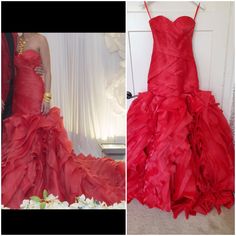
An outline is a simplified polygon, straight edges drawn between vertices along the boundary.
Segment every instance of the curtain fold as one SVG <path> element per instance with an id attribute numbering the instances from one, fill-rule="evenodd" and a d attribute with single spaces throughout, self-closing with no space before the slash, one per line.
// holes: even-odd
<path id="1" fill-rule="evenodd" d="M 121 58 L 118 52 L 110 52 L 106 45 L 104 33 L 44 33 L 48 40 L 50 49 L 51 58 L 52 80 L 52 105 L 60 107 L 64 122 L 65 127 L 77 153 L 82 152 L 85 154 L 92 154 L 96 156 L 101 156 L 101 150 L 98 143 L 115 142 L 124 142 L 125 138 L 125 111 L 120 108 L 119 99 L 122 100 L 122 96 L 125 96 L 125 91 L 117 93 L 116 89 L 110 90 L 108 85 L 114 84 L 114 81 L 125 85 L 125 75 L 119 76 Z M 110 99 L 114 97 L 118 99 Z M 123 112 L 115 112 L 119 110 Z"/>

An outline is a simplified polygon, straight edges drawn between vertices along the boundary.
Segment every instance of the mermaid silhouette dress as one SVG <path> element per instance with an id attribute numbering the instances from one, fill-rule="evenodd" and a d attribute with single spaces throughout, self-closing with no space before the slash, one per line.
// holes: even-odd
<path id="1" fill-rule="evenodd" d="M 20 54 L 16 54 L 15 58 L 16 74 L 14 87 L 13 106 L 13 115 L 4 121 L 3 128 L 2 159 L 2 205 L 12 208 L 19 208 L 23 199 L 27 199 L 33 195 L 42 196 L 43 189 L 47 189 L 48 192 L 58 196 L 61 201 L 75 202 L 75 197 L 83 194 L 87 197 L 106 202 L 108 205 L 125 200 L 125 174 L 124 163 L 115 161 L 110 158 L 95 158 L 90 155 L 86 157 L 82 154 L 77 155 L 73 152 L 72 145 L 63 126 L 63 122 L 60 116 L 60 111 L 57 107 L 52 108 L 47 116 L 42 115 L 40 111 L 44 92 L 44 84 L 42 78 L 33 71 L 35 67 L 41 65 L 41 58 L 39 53 L 33 50 L 27 50 Z"/>
<path id="2" fill-rule="evenodd" d="M 150 25 L 152 32 L 154 44 L 148 78 L 148 91 L 141 93 L 132 103 L 128 112 L 128 162 L 127 166 L 128 184 L 128 203 L 134 198 L 151 208 L 155 207 L 165 211 L 172 211 L 175 219 L 181 212 L 185 212 L 186 217 L 198 213 L 207 214 L 214 206 L 220 214 L 221 206 L 229 208 L 234 204 L 234 146 L 230 128 L 211 91 L 203 91 L 199 89 L 198 77 L 192 49 L 192 39 L 198 7 L 193 18 L 186 16 L 182 16 L 173 21 L 163 16 L 157 16 L 152 19 L 145 1 L 146 8 L 150 18 Z"/>

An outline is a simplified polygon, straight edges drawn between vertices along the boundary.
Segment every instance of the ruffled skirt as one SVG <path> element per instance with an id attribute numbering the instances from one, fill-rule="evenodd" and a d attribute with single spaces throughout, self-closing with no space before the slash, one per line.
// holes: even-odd
<path id="1" fill-rule="evenodd" d="M 61 201 L 75 202 L 75 198 L 83 193 L 86 197 L 93 198 L 99 201 L 105 201 L 108 205 L 125 200 L 125 174 L 124 163 L 115 161 L 110 158 L 95 158 L 90 155 L 86 157 L 83 154 L 75 155 L 72 149 L 72 145 L 63 126 L 63 124 L 59 109 L 53 107 L 47 116 L 40 115 L 15 115 L 5 120 L 3 128 L 2 161 L 2 205 L 12 208 L 18 208 L 23 200 L 35 195 L 42 197 L 43 190 L 46 189 L 48 192 L 58 196 Z"/>
<path id="2" fill-rule="evenodd" d="M 206 91 L 199 91 L 192 94 L 187 94 L 174 97 L 159 97 L 150 92 L 141 93 L 136 100 L 134 100 L 128 112 L 128 202 L 135 198 L 143 204 L 147 205 L 151 208 L 155 207 L 167 211 L 172 211 L 175 219 L 181 211 L 185 211 L 186 217 L 199 213 L 206 214 L 211 211 L 214 206 L 220 214 L 221 205 L 230 208 L 234 202 L 233 191 L 234 193 L 234 146 L 230 128 L 222 112 L 211 93 Z"/>

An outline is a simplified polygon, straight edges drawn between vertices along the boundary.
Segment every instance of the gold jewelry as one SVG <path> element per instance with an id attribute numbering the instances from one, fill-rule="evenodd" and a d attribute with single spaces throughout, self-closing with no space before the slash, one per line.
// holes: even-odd
<path id="1" fill-rule="evenodd" d="M 50 97 L 51 99 L 51 93 L 49 92 L 45 92 L 44 95 L 44 97 Z"/>
<path id="2" fill-rule="evenodd" d="M 44 97 L 43 101 L 47 103 L 50 103 L 50 99 L 45 99 Z"/>
<path id="3" fill-rule="evenodd" d="M 26 44 L 26 40 L 25 40 L 23 35 L 21 36 L 20 36 L 18 40 L 17 47 L 18 54 L 22 54 L 24 50 Z"/>
<path id="4" fill-rule="evenodd" d="M 50 92 L 45 92 L 44 95 L 43 100 L 48 103 L 49 103 L 52 97 Z"/>
<path id="5" fill-rule="evenodd" d="M 34 35 L 32 36 L 28 39 L 25 39 L 24 34 L 23 32 L 22 35 L 18 37 L 17 50 L 18 54 L 22 54 L 24 51 L 26 44 L 29 40 L 30 39 L 33 38 L 34 36 Z"/>

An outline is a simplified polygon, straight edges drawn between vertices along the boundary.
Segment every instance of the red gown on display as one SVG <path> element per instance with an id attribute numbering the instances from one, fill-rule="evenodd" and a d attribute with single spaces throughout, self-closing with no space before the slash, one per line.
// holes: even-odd
<path id="1" fill-rule="evenodd" d="M 215 207 L 220 214 L 220 206 L 230 208 L 234 202 L 234 146 L 230 128 L 211 91 L 203 91 L 199 89 L 198 77 L 192 47 L 192 40 L 195 24 L 195 17 L 182 16 L 173 21 L 163 16 L 158 16 L 150 19 L 150 26 L 152 31 L 154 44 L 151 63 L 148 78 L 148 91 L 141 93 L 132 103 L 128 112 L 128 202 L 135 198 L 143 204 L 147 205 L 151 208 L 155 207 L 167 211 L 172 211 L 175 218 L 182 210 L 187 216 L 199 213 L 206 214 Z"/>
<path id="2" fill-rule="evenodd" d="M 61 201 L 75 202 L 75 197 L 84 194 L 86 197 L 93 198 L 99 201 L 105 201 L 108 205 L 125 200 L 125 171 L 123 162 L 117 162 L 109 158 L 96 158 L 89 155 L 87 157 L 82 154 L 76 155 L 73 152 L 71 143 L 63 126 L 63 122 L 58 108 L 52 108 L 47 116 L 43 116 L 40 112 L 44 91 L 44 84 L 41 77 L 35 73 L 34 68 L 41 64 L 40 54 L 33 50 L 27 50 L 21 54 L 17 54 L 15 58 L 16 74 L 14 88 L 13 111 L 13 115 L 4 121 L 3 128 L 2 159 L 2 205 L 12 208 L 18 208 L 24 199 L 26 199 L 33 195 L 41 196 L 44 189 L 53 194 L 58 196 Z"/>

